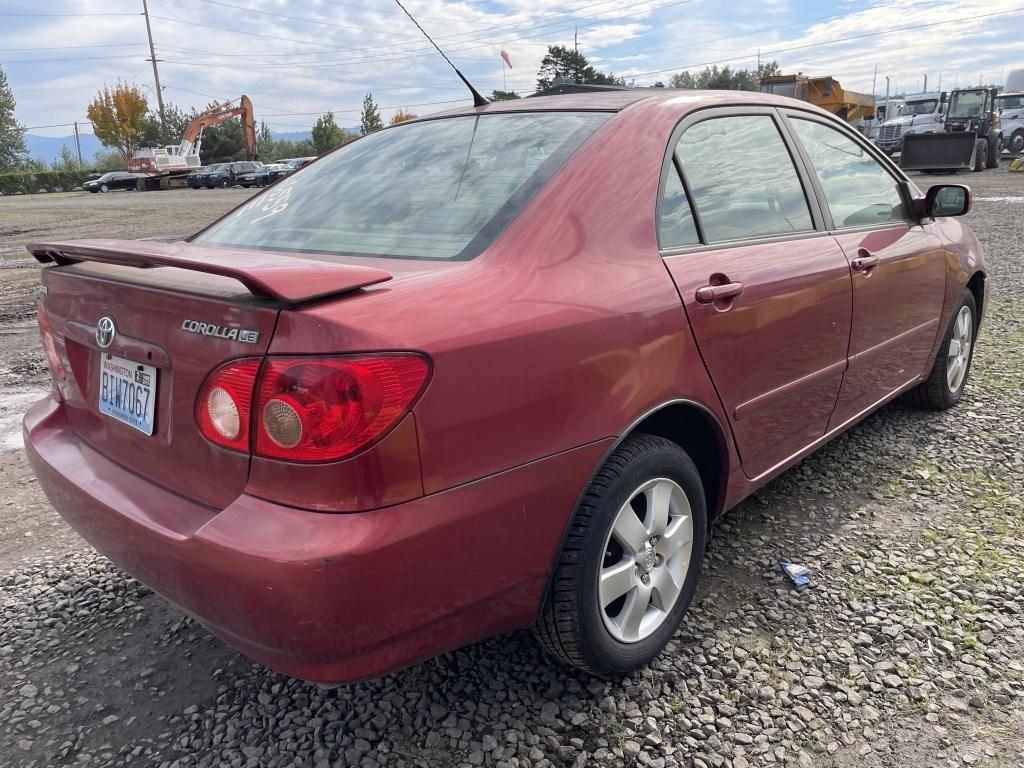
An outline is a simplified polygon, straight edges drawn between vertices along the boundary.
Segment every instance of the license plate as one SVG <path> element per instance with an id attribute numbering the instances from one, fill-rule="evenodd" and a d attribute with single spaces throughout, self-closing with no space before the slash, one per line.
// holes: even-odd
<path id="1" fill-rule="evenodd" d="M 99 376 L 99 394 L 98 399 L 100 412 L 126 424 L 148 435 L 153 435 L 158 372 L 155 367 L 138 363 L 102 352 Z"/>

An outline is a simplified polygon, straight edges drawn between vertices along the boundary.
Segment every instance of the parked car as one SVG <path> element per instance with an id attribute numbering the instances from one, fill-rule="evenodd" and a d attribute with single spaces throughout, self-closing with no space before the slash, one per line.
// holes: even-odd
<path id="1" fill-rule="evenodd" d="M 284 163 L 273 163 L 269 164 L 264 164 L 260 170 L 256 173 L 256 181 L 258 186 L 265 186 L 288 174 L 294 169 Z"/>
<path id="2" fill-rule="evenodd" d="M 251 161 L 236 161 L 236 162 L 213 164 L 187 176 L 187 183 L 190 187 L 197 188 L 231 187 L 239 184 L 246 187 L 255 186 L 255 174 L 261 164 Z"/>
<path id="3" fill-rule="evenodd" d="M 240 162 L 238 163 L 232 163 L 232 170 L 234 174 L 234 183 L 246 188 L 260 185 L 260 180 L 264 166 L 261 162 Z"/>
<path id="4" fill-rule="evenodd" d="M 222 173 L 225 168 L 228 164 L 224 163 L 218 164 L 212 164 L 189 174 L 186 179 L 186 182 L 189 187 L 196 189 L 207 188 L 211 189 L 217 186 L 227 186 L 221 183 L 225 180 L 226 175 Z"/>
<path id="5" fill-rule="evenodd" d="M 694 594 L 710 526 L 721 512 L 903 392 L 924 408 L 949 409 L 962 398 L 989 288 L 982 253 L 962 216 L 971 206 L 968 188 L 944 183 L 924 191 L 845 122 L 802 101 L 748 92 L 624 89 L 495 103 L 392 126 L 351 143 L 262 192 L 185 242 L 89 240 L 30 245 L 43 270 L 39 322 L 54 389 L 24 417 L 25 448 L 41 486 L 59 513 L 100 551 L 252 658 L 290 675 L 320 682 L 353 682 L 489 636 L 529 626 L 556 658 L 600 675 L 621 676 L 654 659 L 676 631 Z"/>
<path id="6" fill-rule="evenodd" d="M 105 193 L 112 190 L 133 190 L 137 189 L 138 178 L 145 178 L 147 174 L 127 172 L 108 172 L 95 179 L 87 181 L 82 184 L 82 189 L 94 193 Z"/>

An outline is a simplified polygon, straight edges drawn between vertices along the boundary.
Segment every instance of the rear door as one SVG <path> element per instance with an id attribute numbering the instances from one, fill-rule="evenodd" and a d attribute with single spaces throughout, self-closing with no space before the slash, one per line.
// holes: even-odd
<path id="1" fill-rule="evenodd" d="M 926 369 L 936 336 L 945 290 L 946 268 L 945 251 L 932 223 L 922 224 L 912 217 L 898 178 L 877 159 L 859 137 L 810 114 L 793 111 L 786 117 L 813 174 L 812 179 L 827 207 L 823 209 L 827 223 L 852 266 L 853 314 L 848 369 L 830 426 L 842 424 L 918 377 Z"/>
<path id="2" fill-rule="evenodd" d="M 810 186 L 788 149 L 779 115 L 767 108 L 733 108 L 699 113 L 683 122 L 673 139 L 675 149 L 665 171 L 659 223 L 659 240 L 666 264 L 677 285 L 702 356 L 727 413 L 746 474 L 756 478 L 824 435 L 840 388 L 849 340 L 851 305 L 850 265 L 836 242 L 826 231 Z"/>

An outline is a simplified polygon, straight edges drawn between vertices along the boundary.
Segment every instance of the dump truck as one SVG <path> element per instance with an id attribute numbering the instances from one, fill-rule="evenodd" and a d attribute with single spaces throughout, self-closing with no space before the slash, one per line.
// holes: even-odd
<path id="1" fill-rule="evenodd" d="M 940 171 L 973 170 L 980 171 L 999 166 L 1002 149 L 1001 123 L 996 108 L 996 88 L 970 88 L 950 91 L 943 133 L 907 135 L 903 138 L 900 164 L 905 170 Z"/>
<path id="2" fill-rule="evenodd" d="M 760 92 L 794 98 L 811 103 L 822 108 L 855 125 L 876 117 L 876 101 L 874 96 L 845 89 L 841 85 L 838 80 L 830 76 L 820 77 L 812 77 L 799 73 L 795 75 L 781 75 L 762 78 L 760 82 Z"/>
<path id="3" fill-rule="evenodd" d="M 179 145 L 138 149 L 128 161 L 129 170 L 148 174 L 138 180 L 138 190 L 168 189 L 186 186 L 185 179 L 189 173 L 201 168 L 200 154 L 203 130 L 237 116 L 241 118 L 242 132 L 248 161 L 258 159 L 253 106 L 250 98 L 243 94 L 238 100 L 216 106 L 201 113 L 186 127 Z"/>

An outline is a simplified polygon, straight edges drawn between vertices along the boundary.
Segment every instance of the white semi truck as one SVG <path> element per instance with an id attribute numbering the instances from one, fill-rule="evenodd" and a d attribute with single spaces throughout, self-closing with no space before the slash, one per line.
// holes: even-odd
<path id="1" fill-rule="evenodd" d="M 891 155 L 901 150 L 903 137 L 908 135 L 919 134 L 942 133 L 947 97 L 946 92 L 933 92 L 908 95 L 895 116 L 884 121 L 879 128 L 875 143 L 885 152 Z"/>

